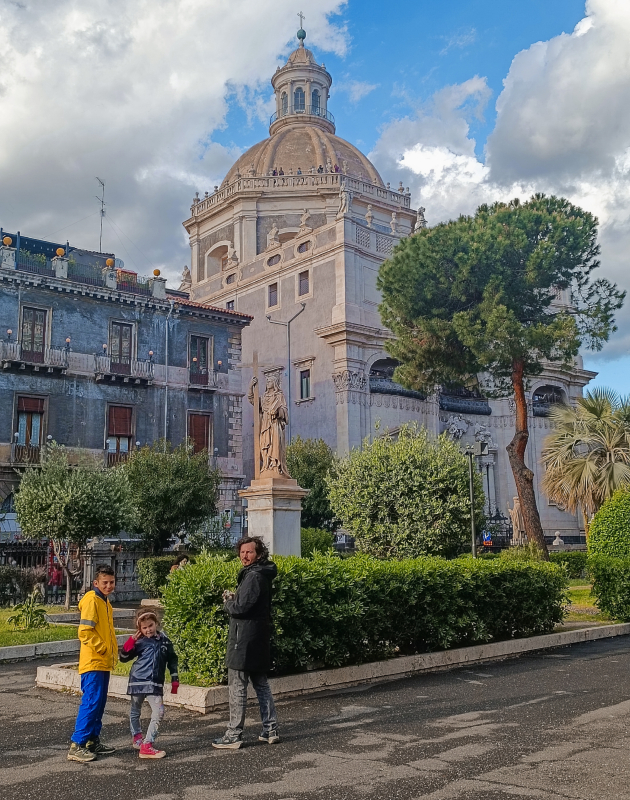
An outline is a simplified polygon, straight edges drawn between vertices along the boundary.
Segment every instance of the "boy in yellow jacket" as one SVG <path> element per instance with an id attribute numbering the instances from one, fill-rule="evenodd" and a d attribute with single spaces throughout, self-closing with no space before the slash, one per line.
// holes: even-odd
<path id="1" fill-rule="evenodd" d="M 87 592 L 79 603 L 80 619 L 78 634 L 81 644 L 79 666 L 81 681 L 82 698 L 67 760 L 84 763 L 95 760 L 98 755 L 110 755 L 116 749 L 99 741 L 110 675 L 118 660 L 118 649 L 113 620 L 112 608 L 108 598 L 115 588 L 115 572 L 109 565 L 96 567 L 93 589 Z"/>

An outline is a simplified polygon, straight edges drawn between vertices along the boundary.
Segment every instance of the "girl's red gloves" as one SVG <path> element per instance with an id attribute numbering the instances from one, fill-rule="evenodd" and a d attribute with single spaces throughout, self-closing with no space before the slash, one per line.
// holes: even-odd
<path id="1" fill-rule="evenodd" d="M 171 684 L 171 693 L 173 694 L 177 694 L 179 685 L 179 681 L 173 681 Z"/>
<path id="2" fill-rule="evenodd" d="M 123 646 L 123 650 L 127 653 L 132 651 L 136 643 L 134 636 L 130 636 Z"/>

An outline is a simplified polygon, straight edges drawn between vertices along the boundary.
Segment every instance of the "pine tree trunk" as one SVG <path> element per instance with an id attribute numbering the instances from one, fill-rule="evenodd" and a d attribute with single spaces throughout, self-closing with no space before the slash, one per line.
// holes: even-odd
<path id="1" fill-rule="evenodd" d="M 513 365 L 512 378 L 516 408 L 516 416 L 515 433 L 513 438 L 506 448 L 515 481 L 517 492 L 519 498 L 525 531 L 529 542 L 535 542 L 542 551 L 546 560 L 550 559 L 543 532 L 537 507 L 533 483 L 534 474 L 525 464 L 524 458 L 529 436 L 527 416 L 527 407 L 524 386 L 524 366 L 522 361 L 515 361 Z"/>

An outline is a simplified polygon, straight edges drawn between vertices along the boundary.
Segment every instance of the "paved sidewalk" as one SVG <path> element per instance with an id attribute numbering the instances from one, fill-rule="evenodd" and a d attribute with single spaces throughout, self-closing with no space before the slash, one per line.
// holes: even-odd
<path id="1" fill-rule="evenodd" d="M 0 795 L 3 800 L 39 800 L 49 796 L 57 800 L 235 800 L 365 800 L 369 798 L 400 800 L 508 800 L 516 797 L 549 800 L 630 800 L 630 637 L 619 637 L 475 668 L 425 675 L 399 682 L 279 705 L 283 743 L 271 747 L 258 742 L 257 708 L 252 707 L 248 721 L 247 746 L 238 751 L 213 751 L 209 741 L 224 730 L 225 715 L 200 716 L 169 708 L 159 742 L 169 754 L 162 762 L 140 761 L 129 746 L 127 704 L 123 701 L 109 701 L 103 737 L 121 748 L 115 755 L 84 766 L 67 762 L 65 755 L 79 699 L 34 687 L 37 662 L 0 666 Z"/>

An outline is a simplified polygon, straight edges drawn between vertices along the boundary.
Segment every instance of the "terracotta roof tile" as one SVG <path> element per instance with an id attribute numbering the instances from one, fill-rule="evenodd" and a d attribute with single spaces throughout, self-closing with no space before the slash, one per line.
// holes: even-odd
<path id="1" fill-rule="evenodd" d="M 218 312 L 230 316 L 235 316 L 240 318 L 252 320 L 255 317 L 241 312 L 232 311 L 225 308 L 213 306 L 208 304 L 193 301 L 175 296 L 170 296 L 167 290 L 167 298 L 172 300 L 179 305 Z"/>

